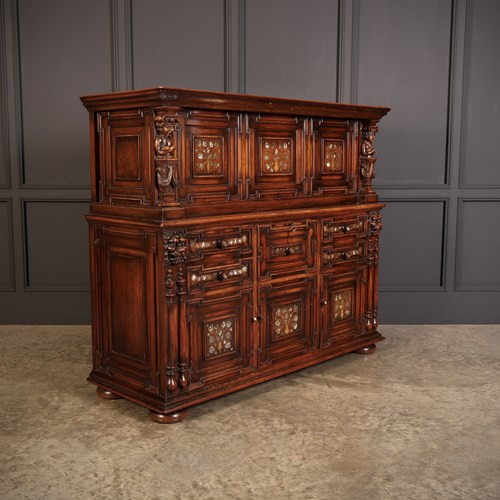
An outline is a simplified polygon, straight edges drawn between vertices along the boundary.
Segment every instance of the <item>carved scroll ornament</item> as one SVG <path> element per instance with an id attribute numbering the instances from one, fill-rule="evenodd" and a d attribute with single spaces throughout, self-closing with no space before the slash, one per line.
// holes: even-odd
<path id="1" fill-rule="evenodd" d="M 163 201 L 169 201 L 165 198 L 171 198 L 175 196 L 174 190 L 178 184 L 177 172 L 178 166 L 178 136 L 179 122 L 178 117 L 160 113 L 155 116 L 155 139 L 154 143 L 155 155 L 155 169 L 159 191 L 163 197 Z"/>

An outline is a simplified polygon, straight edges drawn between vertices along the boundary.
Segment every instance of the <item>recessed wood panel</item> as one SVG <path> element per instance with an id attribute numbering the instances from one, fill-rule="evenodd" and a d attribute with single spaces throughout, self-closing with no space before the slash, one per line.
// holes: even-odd
<path id="1" fill-rule="evenodd" d="M 446 182 L 446 156 L 449 72 L 452 5 L 451 0 L 425 0 L 414 2 L 395 0 L 359 0 L 359 37 L 357 44 L 356 86 L 357 90 L 356 102 L 390 106 L 392 110 L 384 121 L 384 125 L 375 140 L 379 165 L 375 184 L 393 186 L 410 185 L 439 185 Z"/>
<path id="2" fill-rule="evenodd" d="M 332 101 L 336 99 L 337 36 L 338 2 L 329 0 L 304 1 L 300 0 L 275 0 L 271 2 L 264 0 L 253 0 L 246 3 L 246 92 L 252 94 Z"/>
<path id="3" fill-rule="evenodd" d="M 0 289 L 13 289 L 13 264 L 14 266 L 12 251 L 12 232 L 10 203 L 6 200 L 0 200 Z"/>
<path id="4" fill-rule="evenodd" d="M 21 76 L 21 90 L 24 157 L 23 180 L 27 185 L 86 186 L 89 182 L 88 118 L 77 96 L 111 91 L 111 62 L 110 9 L 109 2 L 98 0 L 73 1 L 57 0 L 42 2 L 34 0 L 21 0 L 19 4 L 19 33 Z"/>
<path id="5" fill-rule="evenodd" d="M 201 0 L 133 0 L 132 4 L 133 20 L 133 79 L 135 88 L 143 88 L 161 85 L 165 86 L 209 90 L 224 90 L 224 2 L 220 0 L 205 1 Z"/>
<path id="6" fill-rule="evenodd" d="M 487 201 L 481 200 L 461 200 L 459 204 L 456 273 L 456 289 L 500 289 L 500 266 L 499 262 L 500 254 L 500 200 Z"/>
<path id="7" fill-rule="evenodd" d="M 379 267 L 381 288 L 422 289 L 439 289 L 442 284 L 442 259 L 443 251 L 445 202 L 437 200 L 419 201 L 388 201 L 382 213 L 384 226 L 380 238 L 380 258 Z"/>
<path id="8" fill-rule="evenodd" d="M 469 3 L 467 32 L 468 42 L 466 49 L 466 71 L 464 80 L 463 139 L 461 183 L 468 186 L 479 186 L 489 187 L 493 185 L 500 186 L 500 174 L 498 148 L 500 138 L 498 124 L 500 120 L 500 95 L 499 91 L 500 65 L 497 53 L 500 42 L 500 3 L 496 0 L 483 0 Z"/>
<path id="9" fill-rule="evenodd" d="M 24 201 L 25 229 L 26 286 L 30 289 L 86 289 L 88 285 L 89 267 L 87 226 L 84 217 L 88 210 L 88 201 Z"/>
<path id="10" fill-rule="evenodd" d="M 147 309 L 146 276 L 146 262 L 144 256 L 136 256 L 117 253 L 110 253 L 109 258 L 109 275 L 107 275 L 109 291 L 111 327 L 111 347 L 113 352 L 133 359 L 145 364 L 146 352 L 146 335 L 147 330 L 146 313 Z"/>

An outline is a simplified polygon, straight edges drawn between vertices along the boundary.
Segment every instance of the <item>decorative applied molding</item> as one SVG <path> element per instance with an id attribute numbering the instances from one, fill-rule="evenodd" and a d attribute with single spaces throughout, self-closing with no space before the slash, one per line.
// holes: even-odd
<path id="1" fill-rule="evenodd" d="M 375 176 L 374 165 L 376 161 L 374 143 L 375 136 L 378 131 L 378 127 L 375 125 L 363 125 L 361 132 L 362 139 L 360 146 L 360 171 L 362 183 L 362 193 L 373 193 L 374 191 L 371 184 L 373 179 Z"/>
<path id="2" fill-rule="evenodd" d="M 324 157 L 323 172 L 343 172 L 343 141 L 325 140 L 324 143 Z"/>
<path id="3" fill-rule="evenodd" d="M 282 305 L 273 308 L 271 321 L 272 321 L 274 337 L 279 338 L 294 334 L 299 331 L 301 323 L 301 301 Z"/>
<path id="4" fill-rule="evenodd" d="M 235 331 L 234 326 L 235 320 L 234 316 L 206 323 L 205 328 L 207 346 L 206 353 L 207 357 L 213 357 L 235 351 Z"/>
<path id="5" fill-rule="evenodd" d="M 221 175 L 223 172 L 223 137 L 207 137 L 195 136 L 193 146 L 193 161 L 194 175 L 204 176 L 209 175 Z"/>
<path id="6" fill-rule="evenodd" d="M 261 146 L 261 149 L 263 168 L 265 174 L 287 174 L 291 173 L 291 140 L 287 139 L 263 139 Z"/>

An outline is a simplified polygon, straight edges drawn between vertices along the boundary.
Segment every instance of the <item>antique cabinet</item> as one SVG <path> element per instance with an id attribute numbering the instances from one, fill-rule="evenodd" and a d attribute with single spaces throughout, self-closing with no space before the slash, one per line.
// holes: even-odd
<path id="1" fill-rule="evenodd" d="M 91 203 L 88 218 L 90 232 L 93 369 L 88 380 L 98 386 L 97 393 L 104 398 L 125 397 L 150 409 L 154 422 L 182 421 L 189 406 L 350 352 L 371 353 L 382 338 L 377 329 L 377 274 L 381 203 L 372 187 L 375 159 L 374 138 L 379 120 L 390 110 L 386 108 L 303 101 L 158 87 L 145 90 L 82 97 L 82 101 L 90 114 L 91 166 Z"/>

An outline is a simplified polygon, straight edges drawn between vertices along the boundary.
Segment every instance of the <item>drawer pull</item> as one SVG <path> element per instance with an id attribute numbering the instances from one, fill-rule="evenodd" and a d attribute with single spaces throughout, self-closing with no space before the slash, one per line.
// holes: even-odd
<path id="1" fill-rule="evenodd" d="M 321 300 L 320 304 L 322 305 L 320 306 L 324 306 L 328 305 L 328 301 L 326 299 L 322 299 L 324 300 Z"/>
<path id="2" fill-rule="evenodd" d="M 329 253 L 324 251 L 323 257 L 326 262 L 338 260 L 347 260 L 353 257 L 362 256 L 362 247 L 358 247 L 358 248 L 346 251 L 338 252 L 334 252 Z"/>
<path id="3" fill-rule="evenodd" d="M 194 285 L 204 282 L 219 281 L 224 281 L 231 278 L 247 276 L 248 272 L 248 266 L 245 265 L 240 267 L 224 271 L 218 271 L 202 274 L 191 274 L 191 283 Z"/>
<path id="4" fill-rule="evenodd" d="M 213 248 L 224 249 L 229 247 L 240 246 L 246 243 L 248 239 L 246 235 L 242 235 L 241 237 L 236 237 L 232 238 L 209 240 L 195 241 L 191 241 L 190 246 L 192 251 L 200 250 L 204 250 Z"/>
<path id="5" fill-rule="evenodd" d="M 251 317 L 251 322 L 254 323 L 259 321 L 262 320 L 262 316 L 258 315 L 254 316 Z"/>
<path id="6" fill-rule="evenodd" d="M 362 222 L 350 224 L 330 225 L 324 225 L 323 228 L 325 234 L 340 233 L 346 234 L 355 231 L 362 229 Z"/>
<path id="7" fill-rule="evenodd" d="M 280 247 L 275 247 L 272 249 L 272 253 L 273 257 L 284 256 L 288 256 L 294 254 L 303 252 L 302 251 L 302 245 L 290 245 L 286 246 Z"/>

